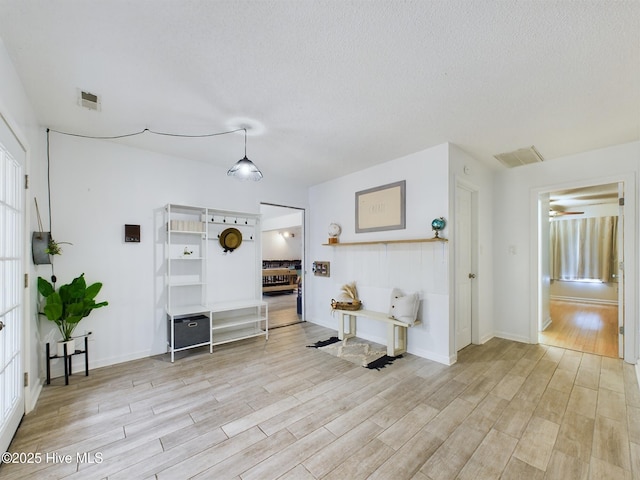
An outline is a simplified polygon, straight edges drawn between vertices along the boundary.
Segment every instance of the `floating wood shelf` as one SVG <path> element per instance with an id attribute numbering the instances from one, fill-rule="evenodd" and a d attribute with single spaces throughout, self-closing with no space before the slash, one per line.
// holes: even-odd
<path id="1" fill-rule="evenodd" d="M 394 240 L 382 240 L 372 241 L 352 242 L 348 242 L 328 244 L 329 243 L 321 244 L 324 246 L 338 247 L 343 246 L 370 245 L 377 244 L 388 244 L 411 243 L 416 243 L 439 242 L 448 242 L 448 239 L 438 237 L 436 238 L 408 239 Z"/>

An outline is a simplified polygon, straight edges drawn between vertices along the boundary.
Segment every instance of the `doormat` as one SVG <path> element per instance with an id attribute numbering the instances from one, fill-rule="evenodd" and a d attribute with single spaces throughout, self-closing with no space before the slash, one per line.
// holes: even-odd
<path id="1" fill-rule="evenodd" d="M 394 362 L 397 358 L 402 358 L 402 354 L 396 357 L 386 355 L 386 347 L 373 343 L 367 342 L 357 338 L 351 338 L 341 341 L 336 337 L 332 337 L 326 340 L 319 341 L 311 345 L 307 345 L 308 348 L 314 348 L 334 356 L 351 362 L 355 364 L 366 368 L 379 370 Z"/>

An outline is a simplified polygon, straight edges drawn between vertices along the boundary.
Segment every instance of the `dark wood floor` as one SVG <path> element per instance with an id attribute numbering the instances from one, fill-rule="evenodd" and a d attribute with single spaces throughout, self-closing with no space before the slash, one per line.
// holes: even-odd
<path id="1" fill-rule="evenodd" d="M 544 479 L 629 480 L 640 477 L 640 395 L 634 366 L 615 359 L 548 346 L 524 344 L 495 338 L 483 345 L 471 345 L 460 352 L 457 363 L 450 367 L 408 354 L 380 371 L 370 370 L 305 346 L 334 335 L 336 331 L 306 322 L 273 330 L 268 339 L 255 338 L 215 347 L 213 355 L 207 349 L 187 351 L 173 364 L 166 354 L 93 370 L 88 377 L 74 375 L 68 387 L 60 378 L 44 388 L 34 412 L 25 417 L 11 445 L 10 452 L 41 454 L 40 462 L 0 465 L 2 480 L 30 479 L 222 479 L 435 480 Z"/>
<path id="2" fill-rule="evenodd" d="M 619 358 L 618 341 L 618 305 L 605 305 L 552 300 L 550 304 L 550 313 L 553 323 L 544 331 L 539 333 L 539 341 L 544 344 L 616 358 Z"/>

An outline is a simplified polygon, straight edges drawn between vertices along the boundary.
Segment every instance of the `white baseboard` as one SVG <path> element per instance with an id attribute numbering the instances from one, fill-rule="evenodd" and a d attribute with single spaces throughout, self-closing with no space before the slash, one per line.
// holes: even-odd
<path id="1" fill-rule="evenodd" d="M 479 343 L 479 345 L 483 345 L 484 344 L 493 338 L 494 338 L 495 335 L 492 333 L 493 334 L 488 334 L 480 338 Z"/>
<path id="2" fill-rule="evenodd" d="M 542 331 L 546 330 L 552 323 L 552 321 L 551 317 L 548 317 L 544 323 L 541 330 Z"/>
<path id="3" fill-rule="evenodd" d="M 445 356 L 426 350 L 413 348 L 409 348 L 407 352 L 414 355 L 446 365 L 451 365 L 457 362 L 457 354 L 450 357 Z M 376 336 L 358 330 L 358 337 L 369 341 L 383 345 L 386 345 L 387 341 L 386 336 Z M 308 320 L 311 323 L 317 324 L 336 331 L 336 324 L 327 324 L 323 322 Z"/>
<path id="4" fill-rule="evenodd" d="M 499 338 L 502 338 L 508 340 L 517 341 L 517 342 L 530 344 L 531 343 L 529 338 L 527 337 L 516 335 L 506 332 L 495 332 L 495 336 Z"/>
<path id="5" fill-rule="evenodd" d="M 150 357 L 156 354 L 148 350 L 143 351 L 130 354 L 93 360 L 90 354 L 89 363 L 89 371 L 99 368 L 126 362 Z M 85 371 L 84 356 L 79 356 L 74 358 L 73 367 L 73 375 L 84 375 Z M 51 379 L 65 376 L 64 375 L 64 366 L 61 361 L 55 361 L 51 363 Z"/>
<path id="6" fill-rule="evenodd" d="M 563 301 L 575 303 L 599 304 L 602 305 L 610 305 L 617 306 L 619 301 L 615 300 L 599 299 L 578 297 L 564 296 L 559 296 L 553 295 L 549 296 L 550 300 Z"/>

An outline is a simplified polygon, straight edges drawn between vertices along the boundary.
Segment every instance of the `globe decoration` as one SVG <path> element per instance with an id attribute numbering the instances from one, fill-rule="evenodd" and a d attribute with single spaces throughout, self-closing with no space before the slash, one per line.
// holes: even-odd
<path id="1" fill-rule="evenodd" d="M 434 219 L 431 223 L 432 228 L 435 233 L 435 238 L 439 238 L 439 232 L 444 229 L 446 225 L 446 221 L 443 217 L 439 217 L 439 218 Z"/>

